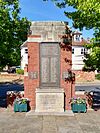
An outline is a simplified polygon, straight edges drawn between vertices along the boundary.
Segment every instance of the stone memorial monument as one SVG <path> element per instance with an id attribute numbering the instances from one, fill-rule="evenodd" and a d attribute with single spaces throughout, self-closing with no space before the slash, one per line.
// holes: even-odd
<path id="1" fill-rule="evenodd" d="M 71 71 L 71 62 L 72 58 L 71 47 L 71 32 L 66 33 L 66 30 L 70 31 L 66 22 L 55 21 L 49 22 L 32 22 L 27 40 L 28 54 L 28 66 L 25 67 L 24 83 L 24 87 L 25 97 L 29 98 L 30 100 L 30 107 L 37 112 L 63 112 L 66 110 L 70 109 L 70 103 L 69 105 L 70 97 L 71 99 L 74 95 L 74 82 Z M 65 39 L 67 40 L 65 43 Z"/>

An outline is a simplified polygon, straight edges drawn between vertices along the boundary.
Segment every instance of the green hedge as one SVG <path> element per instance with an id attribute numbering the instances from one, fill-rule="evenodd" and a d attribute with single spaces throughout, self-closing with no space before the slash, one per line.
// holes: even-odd
<path id="1" fill-rule="evenodd" d="M 24 70 L 20 69 L 17 69 L 16 72 L 18 74 L 22 74 L 23 75 L 24 74 Z"/>
<path id="2" fill-rule="evenodd" d="M 96 79 L 100 80 L 100 74 L 96 74 L 95 77 Z"/>

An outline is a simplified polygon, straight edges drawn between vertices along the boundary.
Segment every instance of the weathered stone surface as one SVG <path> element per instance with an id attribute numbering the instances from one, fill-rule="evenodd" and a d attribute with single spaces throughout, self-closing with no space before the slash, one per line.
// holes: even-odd
<path id="1" fill-rule="evenodd" d="M 36 92 L 36 112 L 64 112 L 64 94 L 63 90 L 58 89 L 54 90 L 56 89 L 44 89 L 46 90 L 42 89 L 37 89 Z"/>
<path id="2" fill-rule="evenodd" d="M 45 83 L 49 82 L 49 70 L 48 72 L 49 64 L 49 58 L 42 58 L 41 61 L 41 82 L 45 82 Z"/>
<path id="3" fill-rule="evenodd" d="M 55 81 L 56 83 L 58 79 L 59 80 L 58 74 L 59 72 L 59 68 L 58 64 L 59 60 L 58 58 L 51 58 L 51 63 L 50 70 L 51 74 L 50 81 L 55 83 Z M 59 74 L 59 76 L 60 76 L 60 75 Z"/>
<path id="4" fill-rule="evenodd" d="M 54 42 L 56 43 L 42 43 L 40 44 L 41 50 L 41 55 L 44 56 L 58 56 L 59 54 L 59 47 L 58 43 Z"/>
<path id="5" fill-rule="evenodd" d="M 59 56 L 60 58 L 59 52 L 60 54 L 59 44 L 57 43 L 41 43 L 40 46 L 40 71 L 41 75 L 40 73 L 41 78 L 40 82 L 41 82 L 40 86 L 57 86 L 58 88 L 59 84 L 60 76 L 60 71 L 59 73 L 60 69 L 60 61 Z"/>
<path id="6" fill-rule="evenodd" d="M 41 35 L 41 38 L 37 40 L 40 41 L 44 41 L 42 42 L 49 41 L 60 41 L 60 39 L 58 35 L 61 35 L 65 33 L 65 27 L 66 23 L 61 21 L 50 21 L 46 22 L 48 21 L 37 22 L 39 21 L 35 22 L 36 21 L 32 22 L 32 24 L 30 28 L 31 32 L 32 30 L 32 35 Z"/>

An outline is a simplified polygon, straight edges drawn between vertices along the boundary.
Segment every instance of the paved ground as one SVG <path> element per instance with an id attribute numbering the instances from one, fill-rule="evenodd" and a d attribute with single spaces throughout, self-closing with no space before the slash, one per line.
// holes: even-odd
<path id="1" fill-rule="evenodd" d="M 0 108 L 0 133 L 100 133 L 100 110 L 96 111 L 89 111 L 86 113 L 81 113 L 75 114 L 75 116 L 74 117 L 66 116 L 26 116 L 26 113 L 15 113 L 12 111 L 10 111 L 7 109 Z M 7 83 L 5 84 L 0 84 L 0 95 L 2 99 L 3 100 L 4 100 L 6 92 L 9 90 L 18 90 L 23 89 L 23 85 L 21 84 L 13 83 Z M 82 82 L 81 86 L 83 84 Z"/>
<path id="2" fill-rule="evenodd" d="M 86 92 L 95 91 L 99 91 L 100 93 L 100 84 L 93 84 L 95 85 L 89 84 L 83 84 L 77 85 L 76 83 L 75 88 L 75 90 L 78 91 L 88 91 Z"/>
<path id="3" fill-rule="evenodd" d="M 76 82 L 75 86 L 75 90 L 78 91 L 100 91 L 100 80 L 95 80 L 91 82 Z"/>
<path id="4" fill-rule="evenodd" d="M 79 113 L 72 117 L 68 116 L 26 116 L 26 113 L 15 113 L 8 110 L 4 110 L 4 111 L 0 109 L 0 133 L 100 133 L 100 110 L 98 111 L 89 111 L 86 113 Z"/>

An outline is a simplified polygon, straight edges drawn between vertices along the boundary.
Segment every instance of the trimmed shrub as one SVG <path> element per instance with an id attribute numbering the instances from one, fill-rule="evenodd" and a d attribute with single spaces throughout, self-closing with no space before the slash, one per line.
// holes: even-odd
<path id="1" fill-rule="evenodd" d="M 20 69 L 17 69 L 16 72 L 18 74 L 22 74 L 23 75 L 24 74 L 24 70 Z"/>
<path id="2" fill-rule="evenodd" d="M 97 74 L 95 75 L 96 79 L 100 80 L 100 74 Z"/>

